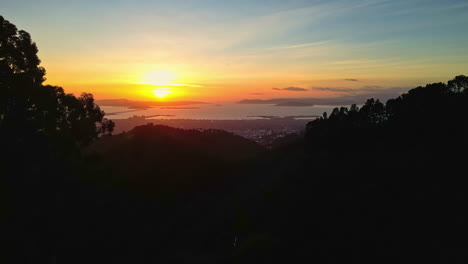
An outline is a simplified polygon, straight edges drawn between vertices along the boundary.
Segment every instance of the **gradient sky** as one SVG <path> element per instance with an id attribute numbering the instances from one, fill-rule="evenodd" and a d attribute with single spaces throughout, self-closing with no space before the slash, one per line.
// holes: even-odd
<path id="1" fill-rule="evenodd" d="M 29 32 L 39 47 L 39 55 L 47 72 L 47 83 L 64 87 L 66 91 L 78 94 L 84 91 L 91 92 L 98 98 L 157 99 L 150 91 L 164 87 L 172 91 L 167 100 L 191 100 L 226 101 L 247 98 L 309 97 L 329 97 L 351 92 L 403 90 L 431 82 L 446 81 L 457 75 L 468 73 L 468 1 L 462 1 L 417 1 L 383 0 L 367 1 L 241 0 L 231 1 L 209 0 L 126 1 L 122 0 L 105 1 L 93 0 L 65 1 L 41 0 L 0 0 L 0 14 L 19 28 Z"/>

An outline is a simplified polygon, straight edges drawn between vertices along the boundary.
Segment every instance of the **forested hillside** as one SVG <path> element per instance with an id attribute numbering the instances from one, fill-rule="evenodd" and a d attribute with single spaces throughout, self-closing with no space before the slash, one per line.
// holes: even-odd
<path id="1" fill-rule="evenodd" d="M 1 208 L 0 231 L 2 263 L 336 263 L 463 263 L 467 261 L 467 204 L 466 163 L 468 156 L 468 76 L 458 76 L 446 83 L 437 83 L 415 88 L 385 103 L 371 98 L 361 106 L 340 107 L 309 123 L 304 136 L 290 136 L 275 143 L 275 148 L 267 150 L 254 142 L 221 130 L 187 130 L 149 124 L 112 136 L 114 123 L 106 118 L 90 93 L 76 97 L 59 87 L 44 85 L 45 73 L 37 56 L 38 49 L 28 33 L 20 30 L 0 15 L 0 141 L 3 156 L 0 160 Z"/>
<path id="2" fill-rule="evenodd" d="M 250 210 L 254 228 L 250 229 L 244 233 L 245 243 L 240 243 L 239 251 L 250 259 L 258 258 L 264 261 L 297 262 L 305 258 L 323 263 L 447 263 L 465 260 L 466 212 L 462 209 L 467 201 L 466 171 L 465 167 L 468 129 L 468 77 L 459 75 L 446 84 L 438 83 L 416 88 L 385 103 L 370 98 L 360 109 L 356 106 L 337 108 L 331 113 L 309 123 L 305 137 L 273 151 L 271 159 L 251 175 L 268 175 L 271 184 L 260 191 L 244 197 L 244 206 L 256 209 Z"/>

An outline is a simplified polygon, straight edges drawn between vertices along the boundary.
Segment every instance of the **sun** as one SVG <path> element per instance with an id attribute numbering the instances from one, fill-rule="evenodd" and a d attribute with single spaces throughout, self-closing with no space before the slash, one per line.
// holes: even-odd
<path id="1" fill-rule="evenodd" d="M 142 78 L 143 81 L 139 84 L 143 84 L 147 85 L 152 86 L 156 89 L 148 91 L 155 96 L 159 98 L 164 98 L 170 94 L 174 93 L 173 87 L 180 86 L 175 83 L 177 79 L 177 74 L 172 71 L 164 69 L 158 69 L 160 70 L 155 70 L 148 73 Z"/>
<path id="2" fill-rule="evenodd" d="M 165 97 L 173 92 L 174 91 L 172 91 L 168 88 L 158 88 L 158 89 L 151 91 L 156 97 L 161 98 Z"/>

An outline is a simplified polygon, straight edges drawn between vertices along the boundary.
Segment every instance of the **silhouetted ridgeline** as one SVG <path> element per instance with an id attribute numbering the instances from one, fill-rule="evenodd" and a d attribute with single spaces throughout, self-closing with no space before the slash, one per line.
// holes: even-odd
<path id="1" fill-rule="evenodd" d="M 157 125 L 143 125 L 125 133 L 111 135 L 114 124 L 106 118 L 89 93 L 76 97 L 57 87 L 42 85 L 46 71 L 40 66 L 36 47 L 28 33 L 21 31 L 0 16 L 0 143 L 3 156 L 0 160 L 1 208 L 0 231 L 2 263 L 314 263 L 463 263 L 467 261 L 467 219 L 466 210 L 468 187 L 465 182 L 468 138 L 468 78 L 460 75 L 446 84 L 438 83 L 416 88 L 384 104 L 371 98 L 361 107 L 339 108 L 308 124 L 305 137 L 291 136 L 278 141 L 275 149 L 268 151 L 254 142 L 221 130 L 186 130 Z"/>
<path id="2" fill-rule="evenodd" d="M 308 124 L 306 139 L 310 148 L 330 148 L 349 149 L 353 151 L 366 150 L 367 148 L 382 149 L 388 151 L 415 148 L 426 151 L 439 151 L 448 150 L 452 152 L 462 150 L 468 141 L 467 135 L 468 117 L 468 76 L 457 76 L 447 84 L 441 83 L 430 84 L 425 87 L 420 87 L 413 89 L 397 98 L 389 100 L 384 104 L 377 100 L 369 99 L 361 109 L 353 104 L 349 109 L 345 107 L 335 108 L 328 118 L 325 113 L 323 117 Z"/>
<path id="3" fill-rule="evenodd" d="M 233 173 L 239 164 L 250 160 L 264 152 L 264 148 L 254 142 L 233 134 L 220 130 L 187 130 L 158 125 L 147 124 L 149 125 L 139 126 L 128 132 L 110 137 L 105 137 L 95 143 L 88 149 L 88 153 L 99 158 L 102 166 L 107 167 L 109 177 L 115 180 L 124 181 L 128 184 L 140 185 L 153 194 L 158 190 L 175 194 L 182 189 L 222 181 L 224 176 Z"/>
<path id="4" fill-rule="evenodd" d="M 63 229 L 64 237 L 57 250 L 61 253 L 58 257 L 68 263 L 100 263 L 112 260 L 112 263 L 128 263 L 134 261 L 145 263 L 174 263 L 187 262 L 222 263 L 228 261 L 231 257 L 236 224 L 235 217 L 238 182 L 244 180 L 240 170 L 247 166 L 247 162 L 266 151 L 261 147 L 253 142 L 227 132 L 218 130 L 185 130 L 164 126 L 146 125 L 137 127 L 131 131 L 110 137 L 104 137 L 97 141 L 87 149 L 83 173 L 75 183 L 70 183 L 64 199 L 68 205 L 63 214 L 66 225 L 75 226 L 74 230 Z"/>

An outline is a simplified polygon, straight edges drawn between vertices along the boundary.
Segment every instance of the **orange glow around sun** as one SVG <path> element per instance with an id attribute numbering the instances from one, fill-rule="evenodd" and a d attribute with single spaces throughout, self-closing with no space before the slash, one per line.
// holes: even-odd
<path id="1" fill-rule="evenodd" d="M 169 70 L 161 69 L 163 70 L 158 70 L 150 72 L 143 78 L 143 82 L 140 83 L 144 84 L 160 86 L 176 86 L 175 82 L 177 78 L 177 74 Z"/>
<path id="2" fill-rule="evenodd" d="M 176 83 L 177 78 L 177 74 L 172 71 L 164 69 L 159 69 L 161 70 L 152 71 L 147 74 L 146 75 L 141 83 L 147 85 L 154 86 L 157 88 L 148 92 L 159 98 L 163 98 L 171 94 L 175 93 L 172 87 L 181 86 Z"/>
<path id="3" fill-rule="evenodd" d="M 174 92 L 169 89 L 171 88 L 158 88 L 158 89 L 151 91 L 156 97 L 161 98 L 165 97 L 170 94 Z"/>

